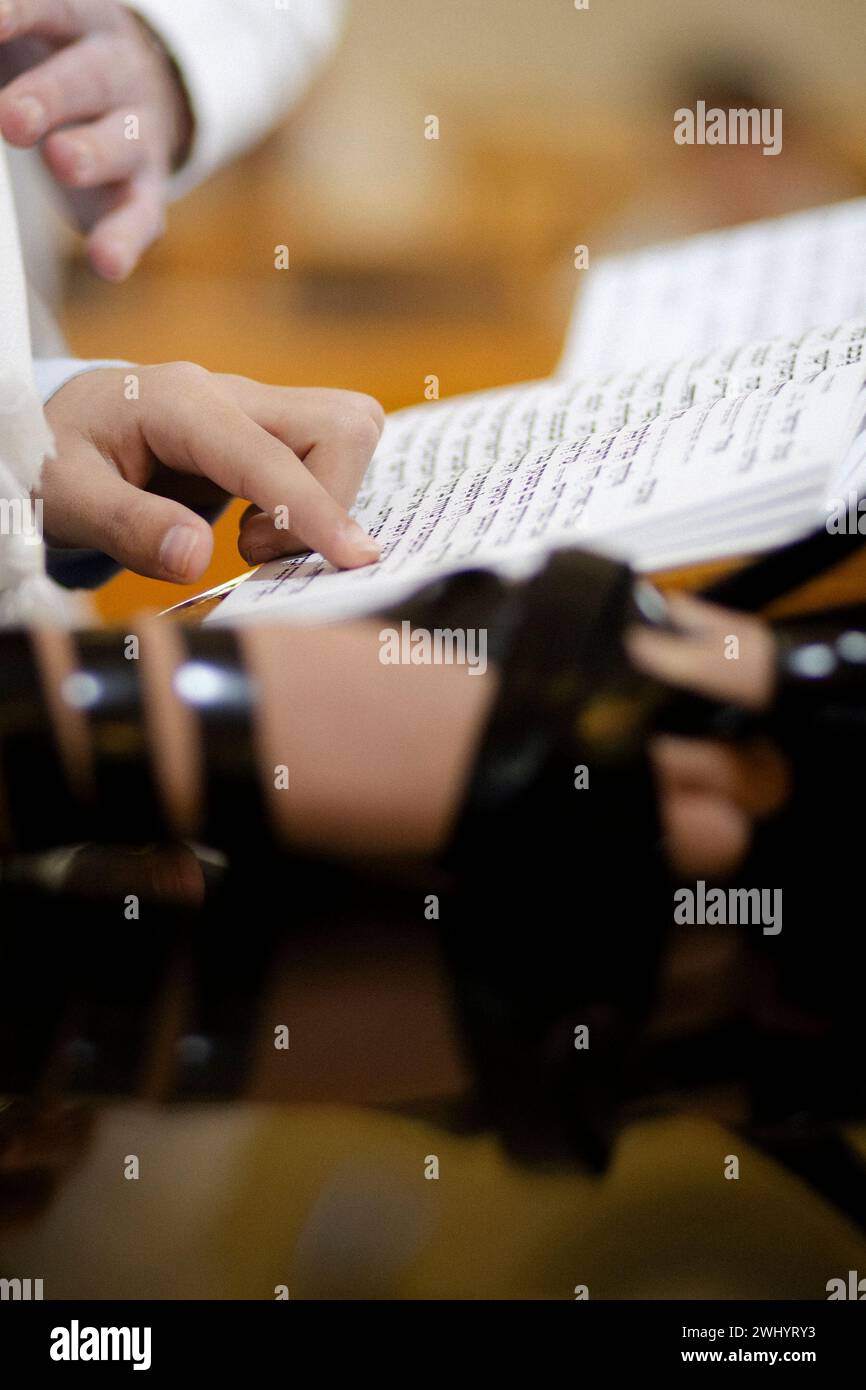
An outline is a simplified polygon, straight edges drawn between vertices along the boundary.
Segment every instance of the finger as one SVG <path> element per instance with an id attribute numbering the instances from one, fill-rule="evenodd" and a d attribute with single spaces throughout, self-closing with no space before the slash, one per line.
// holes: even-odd
<path id="1" fill-rule="evenodd" d="M 754 742 L 743 748 L 733 748 L 717 743 L 661 736 L 653 740 L 652 755 L 663 786 L 670 793 L 685 791 L 706 793 L 728 801 L 749 815 L 765 816 L 780 810 L 790 790 L 788 771 L 782 755 L 768 743 Z"/>
<path id="2" fill-rule="evenodd" d="M 300 537 L 289 530 L 281 529 L 276 526 L 273 518 L 254 508 L 252 514 L 242 520 L 238 537 L 238 550 L 242 558 L 250 565 L 262 564 L 271 560 L 301 553 L 306 549 Z"/>
<path id="3" fill-rule="evenodd" d="M 630 658 L 638 668 L 670 684 L 690 689 L 717 699 L 729 700 L 750 709 L 762 709 L 770 700 L 774 680 L 773 639 L 768 629 L 747 619 L 745 623 L 732 625 L 726 632 L 724 623 L 695 635 L 681 636 L 649 628 L 634 628 L 625 634 L 625 642 Z"/>
<path id="4" fill-rule="evenodd" d="M 674 592 L 667 595 L 668 606 L 672 618 L 678 627 L 694 634 L 701 634 L 726 632 L 731 630 L 732 625 L 743 624 L 759 626 L 761 622 L 753 616 L 713 604 L 686 592 Z"/>
<path id="5" fill-rule="evenodd" d="M 367 454 L 365 468 L 381 437 L 385 421 L 384 409 L 374 397 L 355 391 L 282 387 L 259 383 L 239 376 L 220 376 L 219 381 L 239 407 L 264 428 L 281 439 L 309 464 L 308 454 L 317 445 L 331 440 L 338 448 L 344 444 L 351 450 L 356 446 Z M 327 466 L 321 455 L 316 463 L 321 470 L 326 470 Z M 338 467 L 329 481 L 336 482 L 342 470 Z M 317 475 L 326 487 L 329 479 L 320 471 Z"/>
<path id="6" fill-rule="evenodd" d="M 364 421 L 351 418 L 343 428 L 334 427 L 304 455 L 303 460 L 306 469 L 334 499 L 347 509 L 353 505 L 379 440 L 379 433 L 372 419 L 367 416 Z"/>
<path id="7" fill-rule="evenodd" d="M 42 155 L 49 169 L 60 182 L 74 188 L 93 188 L 130 179 L 150 158 L 150 150 L 143 140 L 131 140 L 126 137 L 126 113 L 117 109 L 97 121 L 50 134 L 43 144 Z"/>
<path id="8" fill-rule="evenodd" d="M 94 25 L 93 16 L 88 17 L 76 0 L 17 0 L 0 8 L 0 42 L 6 42 L 14 38 L 35 35 L 56 41 L 69 41 L 81 35 Z"/>
<path id="9" fill-rule="evenodd" d="M 128 48 L 111 35 L 99 34 L 82 39 L 34 66 L 10 83 L 0 94 L 0 129 L 11 144 L 25 146 L 32 145 L 56 128 L 92 117 L 99 117 L 121 105 L 136 101 L 137 76 Z"/>
<path id="10" fill-rule="evenodd" d="M 165 187 L 162 180 L 148 177 L 141 177 L 124 186 L 116 206 L 97 223 L 87 240 L 88 253 L 94 269 L 106 280 L 119 283 L 130 275 L 144 252 L 165 232 Z"/>
<path id="11" fill-rule="evenodd" d="M 53 541 L 101 551 L 131 570 L 151 578 L 178 583 L 192 583 L 201 578 L 210 561 L 213 548 L 212 530 L 203 519 L 174 501 L 142 491 L 120 477 L 108 464 L 100 469 L 76 468 L 72 460 L 60 458 L 53 468 L 51 490 L 52 510 L 45 523 Z"/>
<path id="12" fill-rule="evenodd" d="M 268 386 L 238 377 L 223 377 L 236 400 L 257 422 L 298 453 L 308 471 L 342 507 L 351 508 L 381 436 L 385 418 L 381 405 L 373 397 L 355 392 L 327 390 L 314 391 Z M 302 539 L 295 531 L 281 526 L 257 508 L 250 508 L 242 519 L 238 541 L 239 554 L 250 564 L 259 564 L 304 550 Z"/>
<path id="13" fill-rule="evenodd" d="M 378 440 L 378 431 L 370 416 L 367 430 L 352 429 L 339 431 L 339 438 L 329 438 L 314 446 L 303 459 L 303 465 L 337 502 L 348 510 L 353 504 Z M 298 553 L 304 549 L 302 538 L 295 531 L 256 509 L 242 518 L 238 544 L 239 553 L 250 564 L 261 564 L 270 560 Z"/>
<path id="14" fill-rule="evenodd" d="M 214 389 L 210 376 L 200 368 L 174 365 L 163 370 L 172 374 L 169 394 L 174 409 L 166 410 L 164 392 L 154 393 L 159 407 L 149 416 L 146 393 L 142 391 L 143 426 L 148 445 L 160 460 L 179 469 L 201 473 L 234 496 L 250 500 L 272 518 L 284 520 L 311 550 L 317 551 L 336 566 L 348 569 L 378 560 L 379 548 L 348 516 L 346 512 L 309 473 L 295 453 Z"/>
<path id="15" fill-rule="evenodd" d="M 744 813 L 730 803 L 708 794 L 694 792 L 662 796 L 660 806 L 669 859 L 673 867 L 686 876 L 706 875 L 724 877 L 732 873 L 744 859 L 750 840 L 750 820 Z"/>

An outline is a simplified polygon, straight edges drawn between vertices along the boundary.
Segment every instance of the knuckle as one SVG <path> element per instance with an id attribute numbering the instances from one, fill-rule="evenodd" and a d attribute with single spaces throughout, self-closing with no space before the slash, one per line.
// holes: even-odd
<path id="1" fill-rule="evenodd" d="M 192 392 L 200 392 L 208 387 L 210 379 L 210 373 L 198 364 L 183 359 L 165 364 L 159 369 L 165 376 L 167 384 L 173 389 Z"/>
<path id="2" fill-rule="evenodd" d="M 381 435 L 385 422 L 385 412 L 379 401 L 372 396 L 365 393 L 351 392 L 349 396 L 352 408 L 361 416 L 371 419 L 376 426 L 377 434 Z"/>
<path id="3" fill-rule="evenodd" d="M 373 419 L 380 437 L 384 429 L 386 420 L 386 414 L 384 409 L 380 402 L 375 398 L 371 396 L 365 396 L 364 399 Z"/>
<path id="4" fill-rule="evenodd" d="M 94 29 L 111 32 L 122 32 L 133 17 L 124 12 L 124 7 L 118 5 L 112 0 L 64 0 L 76 14 L 81 25 Z"/>
<path id="5" fill-rule="evenodd" d="M 58 9 L 60 19 L 65 26 L 71 29 L 75 27 L 82 31 L 92 20 L 92 12 L 93 5 L 86 0 L 59 0 Z"/>
<path id="6" fill-rule="evenodd" d="M 353 407 L 344 410 L 337 423 L 337 434 L 348 443 L 360 448 L 367 449 L 371 452 L 379 442 L 381 431 L 374 417 L 364 408 Z"/>

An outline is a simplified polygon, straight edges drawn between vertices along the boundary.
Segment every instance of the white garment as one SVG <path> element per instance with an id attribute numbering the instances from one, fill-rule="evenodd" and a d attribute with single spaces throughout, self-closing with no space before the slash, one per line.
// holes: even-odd
<path id="1" fill-rule="evenodd" d="M 37 359 L 33 362 L 33 370 L 36 388 L 44 406 L 64 385 L 75 377 L 100 368 L 131 367 L 129 363 L 117 360 L 86 360 L 67 357 L 54 357 Z"/>
<path id="2" fill-rule="evenodd" d="M 16 217 L 3 146 L 0 141 L 0 626 L 46 620 L 66 621 L 70 614 L 69 597 L 47 578 L 38 515 L 31 500 L 31 490 L 37 486 L 46 454 L 52 450 L 53 442 L 34 380 L 25 282 Z"/>
<path id="3" fill-rule="evenodd" d="M 189 160 L 174 180 L 174 193 L 185 191 L 264 136 L 274 123 L 295 104 L 338 37 L 346 0 L 129 0 L 129 6 L 152 27 L 177 63 L 188 93 L 195 121 L 195 135 Z"/>

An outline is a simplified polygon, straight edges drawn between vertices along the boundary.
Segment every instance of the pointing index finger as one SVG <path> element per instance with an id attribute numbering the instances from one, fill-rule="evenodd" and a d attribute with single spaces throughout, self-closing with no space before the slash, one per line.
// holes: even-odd
<path id="1" fill-rule="evenodd" d="M 309 473 L 295 453 L 213 389 L 208 375 L 195 368 L 188 369 L 186 389 L 178 390 L 176 366 L 174 388 L 169 394 L 174 408 L 165 411 L 165 396 L 161 396 L 161 407 L 143 418 L 148 445 L 164 463 L 208 477 L 227 492 L 250 501 L 288 531 L 288 526 L 306 545 L 340 568 L 353 568 L 372 563 L 380 558 L 380 548 Z"/>

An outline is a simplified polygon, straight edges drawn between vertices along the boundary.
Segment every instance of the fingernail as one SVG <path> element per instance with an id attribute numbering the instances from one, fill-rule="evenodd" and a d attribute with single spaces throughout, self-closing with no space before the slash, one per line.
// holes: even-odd
<path id="1" fill-rule="evenodd" d="M 0 0 L 0 36 L 6 36 L 13 30 L 16 17 L 16 5 L 13 0 Z"/>
<path id="2" fill-rule="evenodd" d="M 381 546 L 354 521 L 350 519 L 343 528 L 343 533 L 345 538 L 355 550 L 368 556 L 371 560 L 381 558 Z"/>
<path id="3" fill-rule="evenodd" d="M 15 101 L 13 109 L 22 125 L 25 138 L 35 139 L 43 133 L 47 125 L 47 112 L 41 101 L 31 96 L 24 96 Z"/>
<path id="4" fill-rule="evenodd" d="M 189 564 L 198 541 L 198 533 L 196 529 L 182 525 L 177 525 L 169 530 L 162 543 L 159 556 L 160 562 L 165 571 L 182 579 L 187 575 Z"/>
<path id="5" fill-rule="evenodd" d="M 645 622 L 653 628 L 668 631 L 676 630 L 672 619 L 670 602 L 664 594 L 650 582 L 638 579 L 633 588 L 634 602 Z"/>
<path id="6" fill-rule="evenodd" d="M 250 566 L 257 566 L 276 558 L 280 558 L 278 554 L 275 554 L 273 547 L 264 542 L 260 544 L 252 546 L 241 552 L 243 557 Z"/>

